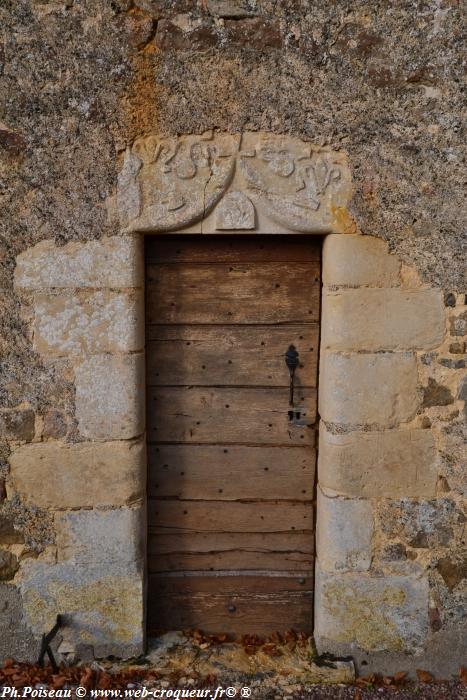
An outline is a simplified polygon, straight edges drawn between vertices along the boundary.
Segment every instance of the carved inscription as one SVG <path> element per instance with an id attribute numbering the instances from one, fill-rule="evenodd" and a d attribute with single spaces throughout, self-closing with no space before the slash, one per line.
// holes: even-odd
<path id="1" fill-rule="evenodd" d="M 185 227 L 205 217 L 222 196 L 230 183 L 234 171 L 238 137 L 227 135 L 218 135 L 214 138 L 213 133 L 200 136 L 190 136 L 160 140 L 152 139 L 143 139 L 135 143 L 133 150 L 144 163 L 138 176 L 141 183 L 143 203 L 142 214 L 138 223 L 141 230 L 171 230 Z"/>
<path id="2" fill-rule="evenodd" d="M 206 221 L 198 226 L 200 231 L 233 230 L 256 230 L 259 222 L 266 231 L 268 220 L 292 230 L 307 231 L 333 230 L 333 212 L 346 204 L 350 194 L 350 176 L 344 155 L 302 141 L 297 138 L 249 132 L 239 135 L 209 132 L 205 134 L 160 139 L 152 136 L 137 140 L 126 157 L 119 181 L 118 201 L 122 222 L 132 230 L 151 231 L 179 230 Z"/>
<path id="3" fill-rule="evenodd" d="M 310 144 L 289 140 L 289 145 L 284 138 L 274 139 L 269 138 L 255 148 L 241 151 L 239 159 L 241 168 L 249 187 L 253 188 L 257 197 L 266 200 L 269 206 L 270 216 L 284 225 L 302 230 L 308 230 L 314 218 L 312 213 L 329 204 L 333 196 L 340 188 L 342 177 L 340 164 L 335 162 L 335 154 L 322 150 L 313 148 Z"/>
<path id="4" fill-rule="evenodd" d="M 223 199 L 216 209 L 216 230 L 249 230 L 255 228 L 255 211 L 252 202 L 241 192 L 229 192 Z"/>

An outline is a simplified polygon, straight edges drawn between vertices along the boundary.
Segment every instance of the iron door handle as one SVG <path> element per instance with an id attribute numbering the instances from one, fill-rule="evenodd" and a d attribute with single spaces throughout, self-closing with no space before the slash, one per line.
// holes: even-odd
<path id="1" fill-rule="evenodd" d="M 299 364 L 299 354 L 294 345 L 291 344 L 285 354 L 285 362 L 289 371 L 290 382 L 289 393 L 289 406 L 293 407 L 294 403 L 294 381 L 295 371 Z"/>
<path id="2" fill-rule="evenodd" d="M 289 371 L 290 382 L 289 399 L 289 405 L 292 409 L 288 411 L 288 416 L 289 424 L 299 427 L 307 427 L 313 425 L 313 422 L 308 419 L 306 410 L 294 408 L 294 383 L 295 371 L 299 364 L 299 354 L 294 345 L 290 345 L 285 354 L 285 362 Z"/>

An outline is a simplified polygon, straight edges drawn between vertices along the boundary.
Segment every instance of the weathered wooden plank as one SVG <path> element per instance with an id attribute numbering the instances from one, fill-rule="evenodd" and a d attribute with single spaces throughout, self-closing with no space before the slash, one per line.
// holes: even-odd
<path id="1" fill-rule="evenodd" d="M 320 259 L 321 247 L 321 240 L 316 238 L 299 236 L 287 236 L 275 235 L 270 237 L 242 235 L 241 237 L 223 236 L 197 236 L 173 235 L 162 237 L 146 237 L 146 262 L 230 262 L 278 262 L 283 261 L 294 262 L 315 261 Z"/>
<path id="2" fill-rule="evenodd" d="M 147 385 L 230 385 L 289 386 L 289 377 L 283 356 L 291 343 L 299 352 L 300 366 L 296 369 L 295 381 L 296 385 L 315 387 L 317 379 L 318 341 L 318 324 L 288 326 L 264 326 L 254 327 L 246 326 L 172 325 L 168 326 L 150 325 L 147 329 Z"/>
<path id="3" fill-rule="evenodd" d="M 148 445 L 148 491 L 150 498 L 168 498 L 214 500 L 260 499 L 265 500 L 285 499 L 309 501 L 313 499 L 315 464 L 315 452 L 313 448 L 305 449 L 298 447 L 260 447 L 205 445 Z"/>
<path id="4" fill-rule="evenodd" d="M 288 394 L 285 388 L 168 387 L 150 387 L 148 391 L 148 442 L 189 443 L 240 443 L 313 446 L 314 442 L 314 427 L 292 427 L 288 421 Z M 300 408 L 302 417 L 314 423 L 316 419 L 316 389 L 298 387 L 296 391 L 296 406 Z"/>
<path id="5" fill-rule="evenodd" d="M 259 576 L 166 576 L 150 575 L 149 580 L 149 630 L 200 628 L 209 633 L 253 634 L 266 635 L 276 631 L 283 632 L 291 628 L 300 631 L 311 633 L 313 605 L 313 577 Z"/>
<path id="6" fill-rule="evenodd" d="M 197 593 L 209 596 L 218 594 L 225 595 L 249 595 L 254 596 L 258 594 L 269 595 L 267 594 L 286 595 L 295 592 L 301 593 L 313 590 L 313 573 L 311 570 L 307 576 L 300 575 L 260 574 L 245 575 L 241 573 L 234 575 L 229 573 L 219 572 L 200 575 L 187 575 L 169 574 L 153 575 L 150 579 L 151 586 L 161 594 L 183 595 Z"/>
<path id="7" fill-rule="evenodd" d="M 221 571 L 234 570 L 309 571 L 313 569 L 314 555 L 314 534 L 308 531 L 287 533 L 194 533 L 175 535 L 150 535 L 148 541 L 148 567 L 150 572 L 179 571 Z"/>
<path id="8" fill-rule="evenodd" d="M 150 573 L 178 571 L 202 571 L 237 570 L 300 571 L 312 569 L 314 559 L 313 555 L 294 551 L 283 553 L 266 552 L 262 553 L 247 551 L 226 551 L 228 552 L 202 553 L 174 553 L 154 556 L 148 553 L 148 567 Z"/>
<path id="9" fill-rule="evenodd" d="M 152 264 L 147 266 L 147 322 L 164 324 L 171 323 L 213 323 L 226 324 L 237 323 L 250 324 L 306 322 L 318 321 L 320 288 L 318 263 L 296 263 L 280 263 L 182 264 Z"/>
<path id="10" fill-rule="evenodd" d="M 301 553 L 309 554 L 314 552 L 314 535 L 309 531 L 295 531 L 293 532 L 244 533 L 234 532 L 196 532 L 173 534 L 162 534 L 150 536 L 149 541 L 152 554 L 168 554 L 177 552 L 184 553 L 207 553 L 232 550 L 250 551 L 260 553 L 279 553 L 294 550 Z"/>
<path id="11" fill-rule="evenodd" d="M 311 503 L 283 501 L 270 502 L 206 501 L 186 501 L 149 499 L 148 504 L 148 522 L 149 532 L 155 533 L 224 532 L 287 532 L 313 530 L 313 507 Z"/>

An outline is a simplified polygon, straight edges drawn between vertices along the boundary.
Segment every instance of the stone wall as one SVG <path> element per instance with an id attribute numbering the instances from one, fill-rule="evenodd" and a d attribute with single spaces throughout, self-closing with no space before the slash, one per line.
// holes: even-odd
<path id="1" fill-rule="evenodd" d="M 318 651 L 350 655 L 369 669 L 386 670 L 423 664 L 442 674 L 454 672 L 465 649 L 462 639 L 465 568 L 462 557 L 464 530 L 461 460 L 462 409 L 465 402 L 459 370 L 458 350 L 464 339 L 462 297 L 444 296 L 391 254 L 385 243 L 368 235 L 341 233 L 324 237 L 319 397 L 320 426 L 318 476 L 315 635 Z M 128 656 L 144 649 L 145 489 L 143 284 L 142 235 L 134 234 L 57 247 L 53 241 L 40 242 L 17 257 L 14 283 L 27 320 L 32 346 L 47 365 L 65 370 L 75 392 L 73 420 L 56 408 L 38 417 L 31 408 L 3 409 L 1 416 L 10 451 L 1 519 L 3 594 L 8 604 L 4 616 L 14 638 L 1 652 L 31 659 L 41 634 L 52 626 L 57 612 L 66 616 L 58 650 L 69 658 L 114 654 Z M 459 638 L 455 655 L 450 645 Z"/>
<path id="2" fill-rule="evenodd" d="M 113 638 L 114 652 L 129 653 L 142 645 L 142 564 L 140 534 L 143 518 L 141 411 L 134 389 L 141 380 L 138 292 L 131 239 L 121 238 L 121 221 L 107 214 L 128 149 L 150 134 L 262 131 L 293 136 L 339 153 L 353 172 L 352 198 L 341 213 L 342 230 L 365 233 L 364 255 L 351 245 L 352 235 L 332 247 L 336 264 L 326 284 L 324 311 L 333 332 L 323 338 L 323 376 L 353 375 L 360 386 L 353 396 L 334 383 L 325 398 L 320 473 L 324 532 L 337 529 L 340 517 L 368 525 L 349 527 L 349 544 L 335 540 L 320 577 L 323 595 L 334 586 L 337 600 L 355 596 L 355 577 L 364 584 L 352 617 L 358 623 L 375 602 L 395 623 L 393 636 L 368 636 L 363 627 L 334 633 L 327 618 L 318 621 L 322 647 L 345 645 L 364 661 L 366 650 L 386 671 L 397 639 L 414 651 L 428 629 L 428 661 L 438 658 L 441 672 L 448 673 L 446 650 L 460 649 L 466 569 L 462 498 L 465 493 L 462 433 L 467 395 L 464 352 L 467 320 L 461 220 L 463 195 L 461 106 L 461 6 L 454 0 L 426 4 L 349 1 L 345 3 L 200 0 L 5 0 L 0 7 L 0 191 L 3 208 L 0 229 L 0 628 L 9 630 L 0 641 L 0 655 L 30 658 L 63 598 L 76 612 L 89 606 L 63 643 L 62 651 L 93 644 L 95 653 L 106 653 Z M 376 381 L 384 395 L 370 417 L 364 411 Z M 398 624 L 417 613 L 411 640 L 401 636 Z M 129 551 L 121 552 L 109 539 L 112 533 L 128 534 Z M 118 617 L 114 600 L 128 596 L 127 618 Z M 127 575 L 114 590 L 115 578 L 130 557 Z M 439 336 L 440 289 L 446 326 Z M 353 311 L 361 308 L 373 322 L 368 326 Z M 103 624 L 101 639 L 84 634 Z M 397 386 L 414 391 L 397 401 Z M 129 381 L 121 397 L 118 387 L 124 377 Z M 387 240 L 391 256 L 382 251 L 380 240 Z M 428 600 L 428 624 L 421 608 Z M 99 584 L 103 566 L 110 576 Z M 385 469 L 396 475 L 384 482 Z"/>
<path id="3" fill-rule="evenodd" d="M 351 235 L 330 235 L 325 240 L 323 254 L 322 332 L 319 389 L 320 434 L 319 445 L 317 524 L 317 572 L 315 618 L 315 634 L 318 650 L 352 655 L 369 670 L 395 670 L 407 664 L 407 654 L 414 654 L 414 662 L 443 674 L 454 670 L 465 653 L 465 624 L 461 618 L 466 573 L 464 555 L 465 501 L 458 483 L 452 482 L 454 455 L 462 462 L 460 442 L 463 409 L 456 358 L 455 326 L 462 312 L 451 297 L 444 300 L 441 291 L 422 283 L 412 270 L 387 253 L 385 243 L 371 237 Z M 451 467 L 446 462 L 447 452 L 452 456 Z M 447 437 L 455 432 L 458 425 L 457 440 Z"/>
<path id="4" fill-rule="evenodd" d="M 24 408 L 17 433 L 10 435 L 9 473 L 6 482 L 6 504 L 16 502 L 50 523 L 50 535 L 33 543 L 24 538 L 20 522 L 3 517 L 17 538 L 10 543 L 2 538 L 3 552 L 2 578 L 13 582 L 5 589 L 10 596 L 13 590 L 19 590 L 23 609 L 21 619 L 27 630 L 28 642 L 16 629 L 16 620 L 8 607 L 4 613 L 11 636 L 2 640 L 1 654 L 31 658 L 36 640 L 53 626 L 57 614 L 62 614 L 65 622 L 58 649 L 67 659 L 109 655 L 128 656 L 140 654 L 144 644 L 145 509 L 146 453 L 144 430 L 144 322 L 142 240 L 116 237 L 86 244 L 70 243 L 58 249 L 53 241 L 38 244 L 18 257 L 15 272 L 15 288 L 30 317 L 31 346 L 49 366 L 64 368 L 74 388 L 75 411 L 71 428 L 65 415 L 56 409 L 38 417 Z M 4 422 L 12 412 L 1 413 Z"/>

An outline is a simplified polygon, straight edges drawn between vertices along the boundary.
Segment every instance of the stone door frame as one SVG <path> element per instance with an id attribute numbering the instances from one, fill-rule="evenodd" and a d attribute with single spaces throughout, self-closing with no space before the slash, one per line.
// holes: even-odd
<path id="1" fill-rule="evenodd" d="M 345 156 L 292 138 L 265 134 L 247 134 L 242 137 L 212 134 L 164 140 L 153 138 L 138 141 L 125 155 L 116 196 L 109 204 L 110 217 L 118 213 L 122 235 L 57 247 L 53 241 L 44 241 L 17 257 L 16 287 L 33 307 L 33 347 L 50 363 L 69 364 L 75 387 L 76 418 L 80 441 L 71 446 L 56 441 L 52 456 L 43 457 L 44 443 L 33 445 L 36 455 L 21 447 L 13 455 L 9 490 L 30 499 L 31 479 L 41 480 L 41 466 L 54 459 L 58 470 L 66 458 L 68 467 L 66 484 L 39 504 L 54 511 L 58 557 L 54 565 L 40 559 L 26 567 L 21 583 L 31 624 L 38 634 L 48 628 L 51 618 L 66 605 L 72 621 L 68 634 L 71 645 L 90 644 L 96 656 L 110 654 L 125 656 L 141 653 L 145 643 L 145 566 L 146 494 L 144 342 L 144 234 L 173 233 L 317 234 L 324 236 L 319 391 L 320 432 L 318 450 L 317 538 L 315 598 L 315 638 L 319 652 L 329 651 L 363 658 L 422 652 L 428 633 L 428 579 L 415 567 L 378 568 L 374 561 L 375 544 L 384 536 L 377 515 L 380 500 L 436 497 L 437 469 L 433 434 L 423 426 L 420 410 L 420 353 L 438 347 L 444 341 L 446 322 L 441 291 L 422 285 L 414 273 L 389 253 L 383 240 L 358 233 L 345 207 L 351 195 L 350 173 Z M 121 611 L 110 610 L 108 600 L 121 599 Z M 87 493 L 77 487 L 86 469 Z M 41 614 L 34 612 L 40 599 Z"/>

